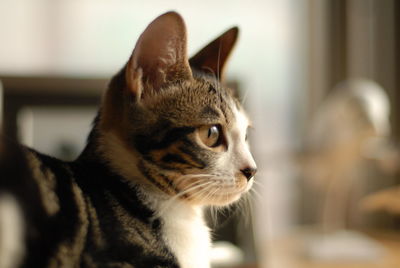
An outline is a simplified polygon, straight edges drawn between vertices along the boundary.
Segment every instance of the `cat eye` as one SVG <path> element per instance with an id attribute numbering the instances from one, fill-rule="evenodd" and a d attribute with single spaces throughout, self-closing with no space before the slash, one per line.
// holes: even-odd
<path id="1" fill-rule="evenodd" d="M 200 139 L 204 145 L 205 145 L 212 148 L 217 147 L 222 144 L 222 135 L 221 126 L 219 125 L 212 125 L 210 126 L 204 126 L 199 128 L 199 135 Z"/>

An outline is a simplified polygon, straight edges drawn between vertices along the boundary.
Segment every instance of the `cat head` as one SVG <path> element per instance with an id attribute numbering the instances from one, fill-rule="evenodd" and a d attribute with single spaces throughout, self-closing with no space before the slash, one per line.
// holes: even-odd
<path id="1" fill-rule="evenodd" d="M 256 171 L 256 165 L 249 150 L 246 131 L 249 126 L 249 121 L 240 103 L 235 97 L 232 90 L 223 86 L 221 82 L 225 63 L 235 43 L 238 32 L 237 28 L 230 29 L 208 45 L 189 60 L 186 49 L 186 29 L 182 18 L 176 12 L 169 12 L 155 19 L 141 35 L 129 60 L 123 69 L 111 80 L 109 88 L 103 100 L 98 127 L 100 135 L 100 151 L 114 169 L 129 180 L 134 180 L 166 194 L 198 205 L 226 205 L 236 200 L 251 187 L 253 177 Z"/>

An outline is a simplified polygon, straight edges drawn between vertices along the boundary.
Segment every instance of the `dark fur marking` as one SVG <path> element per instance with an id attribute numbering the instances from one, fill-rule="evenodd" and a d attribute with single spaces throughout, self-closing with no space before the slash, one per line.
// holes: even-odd
<path id="1" fill-rule="evenodd" d="M 183 158 L 178 154 L 174 154 L 168 153 L 162 157 L 161 161 L 162 161 L 166 163 L 178 163 L 188 165 L 192 165 L 189 163 Z"/>
<path id="2" fill-rule="evenodd" d="M 157 135 L 136 135 L 134 138 L 134 144 L 138 151 L 144 155 L 148 154 L 151 150 L 157 150 L 167 148 L 167 147 L 191 133 L 196 129 L 192 127 L 181 127 L 179 128 L 174 128 L 165 132 L 165 129 L 157 129 Z M 154 136 L 159 136 L 159 133 L 165 133 L 161 139 L 157 140 Z"/>
<path id="3" fill-rule="evenodd" d="M 57 253 L 54 246 L 69 241 L 71 237 L 75 237 L 79 227 L 81 227 L 78 218 L 79 209 L 74 198 L 74 194 L 72 190 L 73 177 L 65 162 L 59 160 L 36 152 L 32 150 L 47 168 L 56 175 L 56 193 L 58 197 L 63 202 L 60 202 L 60 211 L 55 215 L 46 219 L 44 226 L 40 228 L 41 239 L 35 239 L 36 244 L 27 242 L 29 248 L 29 245 L 32 250 L 26 260 L 26 267 L 43 266 L 47 265 L 47 260 L 41 256 L 46 256 L 50 257 Z"/>
<path id="4" fill-rule="evenodd" d="M 160 174 L 160 175 L 164 181 L 165 182 L 169 185 L 168 186 L 174 190 L 175 194 L 179 193 L 179 191 L 176 187 L 172 180 L 166 176 L 162 174 Z"/>
<path id="5" fill-rule="evenodd" d="M 184 145 L 183 146 L 179 146 L 178 149 L 183 153 L 187 155 L 191 158 L 191 160 L 197 164 L 198 164 L 196 167 L 200 169 L 202 169 L 206 167 L 206 163 L 198 157 L 196 152 L 200 151 L 199 150 L 198 146 L 188 139 L 184 139 L 183 142 Z"/>
<path id="6" fill-rule="evenodd" d="M 59 233 L 55 232 L 53 236 L 47 235 L 42 235 L 46 232 L 50 233 L 55 230 L 50 219 L 46 212 L 42 202 L 38 186 L 33 179 L 28 164 L 26 157 L 21 146 L 9 141 L 5 138 L 1 136 L 3 146 L 0 157 L 0 169 L 2 173 L 0 177 L 0 187 L 1 191 L 9 192 L 17 199 L 19 204 L 24 211 L 24 220 L 30 223 L 25 235 L 26 247 L 26 251 L 29 252 L 24 261 L 22 267 L 30 267 L 34 264 L 44 267 L 53 246 L 53 242 L 59 240 Z M 38 256 L 47 256 L 47 258 L 41 258 Z"/>
<path id="7" fill-rule="evenodd" d="M 150 170 L 146 167 L 143 161 L 141 161 L 138 165 L 138 167 L 141 172 L 144 176 L 146 178 L 154 185 L 158 188 L 165 193 L 169 194 L 166 187 L 162 185 L 150 174 Z"/>
<path id="8" fill-rule="evenodd" d="M 118 175 L 111 172 L 107 166 L 99 161 L 88 161 L 83 159 L 72 164 L 75 175 L 80 179 L 78 181 L 80 186 L 85 192 L 96 210 L 102 212 L 97 215 L 99 220 L 100 228 L 107 245 L 103 248 L 98 248 L 93 242 L 94 238 L 88 237 L 85 248 L 89 249 L 90 255 L 87 259 L 105 266 L 113 259 L 115 264 L 128 263 L 132 263 L 134 267 L 178 267 L 175 259 L 161 239 L 161 226 L 159 218 L 154 218 L 154 212 L 143 203 L 138 195 L 136 188 L 131 185 Z M 165 257 L 161 257 L 150 252 L 144 252 L 144 247 L 134 244 L 125 239 L 126 230 L 118 218 L 113 218 L 113 207 L 110 198 L 116 202 L 126 211 L 129 216 L 142 222 L 148 226 L 152 231 L 151 235 L 155 237 L 158 242 L 157 249 L 160 252 L 164 252 Z M 141 230 L 137 229 L 136 231 L 144 241 L 148 241 L 146 237 L 140 234 Z M 85 266 L 84 258 L 81 265 Z M 108 191 L 109 195 L 104 194 Z"/>
<path id="9" fill-rule="evenodd" d="M 142 203 L 140 197 L 137 195 L 135 187 L 131 186 L 118 175 L 110 172 L 108 167 L 105 164 L 93 162 L 88 162 L 83 162 L 74 163 L 73 169 L 77 178 L 79 178 L 78 183 L 84 190 L 88 192 L 91 199 L 96 198 L 99 202 L 101 198 L 105 202 L 106 198 L 104 195 L 104 189 L 110 192 L 123 207 L 133 216 L 144 223 L 148 224 L 155 213 Z M 132 204 L 136 204 L 133 207 Z M 101 196 L 98 194 L 101 193 Z"/>
<path id="10" fill-rule="evenodd" d="M 200 116 L 206 118 L 216 118 L 216 119 L 220 118 L 220 114 L 213 108 L 209 106 L 205 106 L 207 107 L 204 107 L 200 113 Z"/>
<path id="11" fill-rule="evenodd" d="M 155 230 L 160 230 L 162 226 L 162 224 L 160 220 L 159 219 L 155 219 L 152 223 L 152 229 Z"/>
<path id="12" fill-rule="evenodd" d="M 210 84 L 209 87 L 208 93 L 210 93 L 211 95 L 211 93 L 215 94 L 217 92 L 214 86 Z"/>
<path id="13" fill-rule="evenodd" d="M 142 173 L 147 179 L 161 190 L 166 193 L 169 194 L 166 188 L 158 182 L 156 180 L 150 173 L 148 168 L 145 167 L 145 163 L 143 162 L 142 162 L 138 164 L 140 168 L 139 168 L 142 172 Z M 175 194 L 179 193 L 179 191 L 176 187 L 172 180 L 168 177 L 162 174 L 158 174 L 159 177 L 168 185 L 168 189 L 173 191 Z"/>

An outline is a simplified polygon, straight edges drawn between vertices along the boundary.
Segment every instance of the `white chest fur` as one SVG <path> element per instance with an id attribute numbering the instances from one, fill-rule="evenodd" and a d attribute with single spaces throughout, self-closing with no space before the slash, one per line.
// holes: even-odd
<path id="1" fill-rule="evenodd" d="M 204 221 L 202 213 L 202 209 L 198 207 L 193 207 L 182 203 L 180 204 L 175 204 L 166 210 L 161 217 L 163 218 L 164 222 L 163 229 L 164 239 L 178 260 L 181 268 L 209 268 L 210 266 L 209 262 L 211 246 L 209 230 Z"/>

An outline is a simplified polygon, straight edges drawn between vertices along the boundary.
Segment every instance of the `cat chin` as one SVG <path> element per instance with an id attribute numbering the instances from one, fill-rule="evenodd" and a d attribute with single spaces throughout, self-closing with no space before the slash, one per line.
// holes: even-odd
<path id="1" fill-rule="evenodd" d="M 240 194 L 237 194 L 229 196 L 224 196 L 224 198 L 212 200 L 214 201 L 209 204 L 207 205 L 211 206 L 220 207 L 224 207 L 236 202 L 241 198 L 242 194 L 243 193 L 238 193 Z"/>
<path id="2" fill-rule="evenodd" d="M 249 180 L 242 188 L 235 192 L 230 194 L 224 193 L 220 195 L 213 196 L 209 205 L 214 206 L 227 206 L 233 203 L 238 201 L 242 196 L 242 195 L 247 193 L 251 188 L 253 183 L 253 179 Z"/>
<path id="3" fill-rule="evenodd" d="M 205 206 L 215 206 L 220 207 L 227 206 L 239 200 L 241 197 L 246 191 L 241 191 L 236 193 L 228 194 L 214 195 L 206 200 L 202 199 L 203 200 L 197 200 L 193 199 L 191 200 L 187 200 L 190 204 L 194 205 Z"/>
<path id="4" fill-rule="evenodd" d="M 227 206 L 239 200 L 240 199 L 242 194 L 237 194 L 228 198 L 222 199 L 218 201 L 211 205 L 214 206 Z"/>

